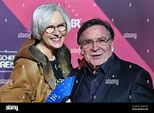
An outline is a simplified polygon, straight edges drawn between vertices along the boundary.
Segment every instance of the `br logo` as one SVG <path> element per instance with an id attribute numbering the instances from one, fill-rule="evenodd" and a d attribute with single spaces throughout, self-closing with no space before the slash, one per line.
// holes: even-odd
<path id="1" fill-rule="evenodd" d="M 71 19 L 71 23 L 72 27 L 73 28 L 77 27 L 80 28 L 80 20 L 78 19 Z"/>

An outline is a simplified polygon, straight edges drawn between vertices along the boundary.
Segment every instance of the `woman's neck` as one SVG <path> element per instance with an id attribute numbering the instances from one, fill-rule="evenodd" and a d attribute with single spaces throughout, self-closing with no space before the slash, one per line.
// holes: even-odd
<path id="1" fill-rule="evenodd" d="M 55 54 L 52 53 L 54 53 L 51 49 L 47 48 L 44 44 L 40 42 L 41 43 L 39 43 L 35 46 L 45 55 L 46 55 L 49 60 L 50 61 L 56 60 L 55 59 Z"/>

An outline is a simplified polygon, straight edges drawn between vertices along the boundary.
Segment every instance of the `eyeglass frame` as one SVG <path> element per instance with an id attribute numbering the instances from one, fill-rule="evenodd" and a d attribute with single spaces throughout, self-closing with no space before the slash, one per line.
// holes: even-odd
<path id="1" fill-rule="evenodd" d="M 53 25 L 48 26 L 45 30 L 46 33 L 53 34 L 55 30 L 56 27 L 60 33 L 61 32 L 62 32 L 66 30 L 67 28 L 67 24 L 65 23 L 61 23 L 55 26 Z M 46 30 L 51 28 L 53 28 L 53 31 L 50 33 Z M 63 27 L 62 26 L 66 29 L 62 30 L 59 30 L 59 27 Z"/>
<path id="2" fill-rule="evenodd" d="M 111 38 L 110 38 L 107 39 L 107 37 L 105 41 L 104 38 L 106 37 L 100 37 L 102 38 L 98 38 L 96 41 L 90 40 L 83 41 L 81 44 L 82 47 L 88 48 L 92 47 L 92 46 L 94 43 L 95 41 L 97 44 L 97 46 L 100 46 L 98 47 L 106 45 L 107 43 Z M 87 47 L 84 46 L 88 45 L 87 46 Z M 100 44 L 103 43 L 102 45 Z"/>

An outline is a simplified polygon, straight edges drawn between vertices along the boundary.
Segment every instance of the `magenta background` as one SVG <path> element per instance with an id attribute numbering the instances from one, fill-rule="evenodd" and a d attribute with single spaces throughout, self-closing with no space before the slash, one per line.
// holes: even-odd
<path id="1" fill-rule="evenodd" d="M 80 20 L 80 25 L 84 21 L 93 17 L 98 17 L 109 21 L 112 25 L 116 35 L 115 36 L 114 47 L 115 45 L 115 53 L 120 57 L 125 60 L 133 62 L 139 65 L 147 70 L 151 75 L 154 82 L 154 46 L 153 44 L 154 40 L 153 35 L 154 37 L 154 12 L 153 14 L 154 9 L 153 4 L 154 4 L 154 0 L 133 0 L 135 1 L 129 0 L 2 0 L 0 3 L 0 55 L 8 54 L 11 55 L 15 55 L 15 53 L 8 52 L 10 53 L 3 52 L 6 50 L 9 51 L 17 51 L 26 38 L 18 38 L 18 33 L 22 32 L 27 33 L 29 32 L 30 25 L 32 14 L 35 8 L 39 5 L 43 3 L 55 2 L 58 3 L 65 8 L 69 15 L 72 20 L 75 19 Z M 77 58 L 81 58 L 79 51 L 79 47 L 76 42 L 76 34 L 79 27 L 73 27 L 69 34 L 68 34 L 65 42 L 68 46 L 71 52 L 72 56 L 72 63 L 75 68 L 77 65 Z M 8 78 L 12 69 L 0 68 L 0 78 L 4 78 L 4 79 Z M 130 33 L 137 33 L 137 39 L 130 38 L 126 38 L 122 35 L 127 32 Z"/>

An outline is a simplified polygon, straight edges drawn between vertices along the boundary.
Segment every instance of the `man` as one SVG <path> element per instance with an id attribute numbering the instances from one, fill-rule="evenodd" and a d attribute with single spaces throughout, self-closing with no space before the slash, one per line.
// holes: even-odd
<path id="1" fill-rule="evenodd" d="M 127 61 L 125 61 L 119 58 L 118 57 L 114 52 L 114 46 L 113 42 L 114 38 L 114 32 L 112 28 L 108 22 L 98 19 L 92 19 L 83 23 L 79 30 L 77 34 L 77 41 L 80 47 L 81 53 L 81 54 L 87 63 L 84 64 L 84 59 L 80 64 L 84 65 L 81 69 L 75 69 L 73 73 L 77 73 L 76 81 L 73 88 L 71 97 L 71 101 L 74 102 L 154 102 L 154 90 L 152 84 L 152 80 L 150 74 L 145 70 L 141 67 L 137 65 Z"/>

